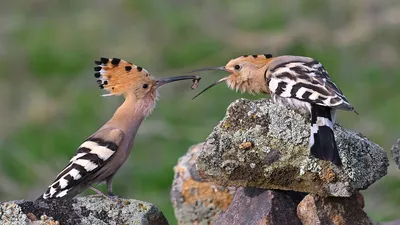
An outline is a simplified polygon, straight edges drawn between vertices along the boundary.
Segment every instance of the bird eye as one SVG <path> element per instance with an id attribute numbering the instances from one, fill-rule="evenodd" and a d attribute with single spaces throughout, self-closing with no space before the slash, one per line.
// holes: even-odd
<path id="1" fill-rule="evenodd" d="M 240 70 L 241 68 L 241 66 L 239 65 L 235 65 L 234 68 L 236 70 Z"/>
<path id="2" fill-rule="evenodd" d="M 148 84 L 144 84 L 141 86 L 145 89 L 148 88 Z"/>

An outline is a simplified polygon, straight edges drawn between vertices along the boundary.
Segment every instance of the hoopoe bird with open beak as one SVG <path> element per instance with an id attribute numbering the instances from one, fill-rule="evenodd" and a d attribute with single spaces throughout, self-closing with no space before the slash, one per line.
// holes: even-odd
<path id="1" fill-rule="evenodd" d="M 124 95 L 125 99 L 123 103 L 116 111 L 111 119 L 107 122 L 97 131 L 89 137 L 80 145 L 75 154 L 64 169 L 59 173 L 53 182 L 39 199 L 48 199 L 71 198 L 84 191 L 89 188 L 96 192 L 99 195 L 109 198 L 114 195 L 112 191 L 112 181 L 115 174 L 127 159 L 131 151 L 137 131 L 145 118 L 150 115 L 155 107 L 158 96 L 158 88 L 168 83 L 181 80 L 195 79 L 195 76 L 185 76 L 171 77 L 158 80 L 154 79 L 147 70 L 126 61 L 116 58 L 101 58 L 100 61 L 94 61 L 98 65 L 94 67 L 95 73 L 94 75 L 100 88 L 108 91 L 109 93 L 102 96 L 120 95 Z M 105 194 L 91 185 L 98 184 L 105 181 L 107 188 L 107 194 Z"/>
<path id="2" fill-rule="evenodd" d="M 204 68 L 195 70 L 190 73 L 209 70 L 220 70 L 232 73 L 207 87 L 193 98 L 195 98 L 210 88 L 222 82 L 226 82 L 228 87 L 237 91 L 253 93 L 261 93 L 270 94 L 273 101 L 276 103 L 285 105 L 291 108 L 298 108 L 305 109 L 310 115 L 311 125 L 310 148 L 311 155 L 319 159 L 330 161 L 339 166 L 342 165 L 337 146 L 335 141 L 333 129 L 335 121 L 335 113 L 336 109 L 348 110 L 357 113 L 348 101 L 342 92 L 332 81 L 323 65 L 315 59 L 301 56 L 289 56 L 289 55 L 274 57 L 270 54 L 265 54 L 261 55 L 246 55 L 230 60 L 225 66 L 212 68 Z"/>

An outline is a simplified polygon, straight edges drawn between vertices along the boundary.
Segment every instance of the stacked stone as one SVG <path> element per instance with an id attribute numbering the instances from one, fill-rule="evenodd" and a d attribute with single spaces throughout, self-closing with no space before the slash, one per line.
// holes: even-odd
<path id="1" fill-rule="evenodd" d="M 110 201 L 103 198 L 87 197 L 78 197 L 70 200 L 61 200 L 55 201 L 49 200 L 32 202 L 27 200 L 22 200 L 0 203 L 0 224 L 3 225 L 89 225 L 116 225 L 125 224 L 158 225 L 168 225 L 169 223 L 161 211 L 153 204 L 132 199 L 123 199 L 121 198 L 116 201 Z"/>
<path id="2" fill-rule="evenodd" d="M 205 142 L 190 149 L 187 155 L 181 158 L 175 169 L 175 178 L 172 193 L 175 212 L 180 224 L 281 224 L 374 224 L 363 210 L 364 204 L 363 198 L 359 191 L 366 189 L 372 184 L 387 174 L 388 160 L 386 153 L 382 148 L 359 133 L 347 130 L 335 123 L 335 137 L 340 153 L 343 165 L 339 167 L 327 161 L 319 160 L 309 156 L 309 140 L 310 132 L 308 119 L 299 112 L 277 105 L 266 99 L 252 101 L 241 99 L 231 103 L 224 119 L 216 126 Z"/>

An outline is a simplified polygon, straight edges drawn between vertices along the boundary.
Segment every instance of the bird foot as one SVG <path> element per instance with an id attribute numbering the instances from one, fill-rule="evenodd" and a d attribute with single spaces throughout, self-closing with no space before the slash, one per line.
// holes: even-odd
<path id="1" fill-rule="evenodd" d="M 89 197 L 103 197 L 109 200 L 114 201 L 116 201 L 121 197 L 117 195 L 112 193 L 113 192 L 109 192 L 106 194 L 96 188 L 95 188 L 92 186 L 88 187 L 95 192 L 97 193 L 95 194 L 89 195 Z"/>

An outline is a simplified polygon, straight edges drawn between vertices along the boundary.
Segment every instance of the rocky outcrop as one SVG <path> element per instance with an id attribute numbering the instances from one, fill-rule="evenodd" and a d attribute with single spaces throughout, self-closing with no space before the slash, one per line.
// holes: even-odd
<path id="1" fill-rule="evenodd" d="M 308 117 L 302 112 L 277 105 L 266 99 L 253 101 L 240 99 L 229 105 L 226 115 L 214 129 L 205 142 L 191 148 L 187 154 L 180 159 L 176 167 L 172 193 L 172 199 L 176 215 L 180 224 L 213 224 L 222 225 L 251 224 L 267 225 L 276 224 L 338 224 L 342 225 L 373 224 L 363 210 L 364 203 L 362 195 L 358 191 L 367 188 L 386 174 L 389 163 L 386 153 L 382 148 L 359 133 L 347 130 L 335 123 L 335 136 L 343 166 L 339 167 L 328 161 L 318 160 L 310 155 L 309 145 L 310 127 Z"/>
<path id="2" fill-rule="evenodd" d="M 379 146 L 358 133 L 344 129 L 340 125 L 335 124 L 335 136 L 343 166 L 339 167 L 327 161 L 319 160 L 310 156 L 309 143 L 310 131 L 308 118 L 302 115 L 302 113 L 273 103 L 267 99 L 253 101 L 240 99 L 231 104 L 224 119 L 217 125 L 207 139 L 196 163 L 198 174 L 203 178 L 221 186 L 254 187 L 268 189 L 290 190 L 315 194 L 321 196 L 349 197 L 357 190 L 364 190 L 387 173 L 388 159 L 384 150 Z"/>
<path id="3" fill-rule="evenodd" d="M 215 220 L 221 212 L 225 211 L 231 203 L 236 188 L 232 187 L 224 187 L 205 181 L 199 177 L 195 168 L 195 161 L 201 150 L 204 143 L 200 143 L 191 147 L 185 155 L 179 159 L 178 163 L 174 168 L 175 175 L 171 192 L 171 200 L 175 211 L 175 215 L 180 225 L 187 225 L 196 224 L 203 225 L 213 224 Z"/>
<path id="4" fill-rule="evenodd" d="M 22 200 L 0 203 L 0 224 L 5 225 L 45 224 L 52 225 L 60 224 L 62 225 L 75 224 L 86 225 L 127 224 L 150 225 L 169 225 L 162 212 L 155 206 L 149 203 L 130 199 L 119 199 L 114 201 L 102 198 L 79 197 L 71 200 L 65 201 L 60 200 L 56 201 L 37 201 L 35 202 Z"/>

